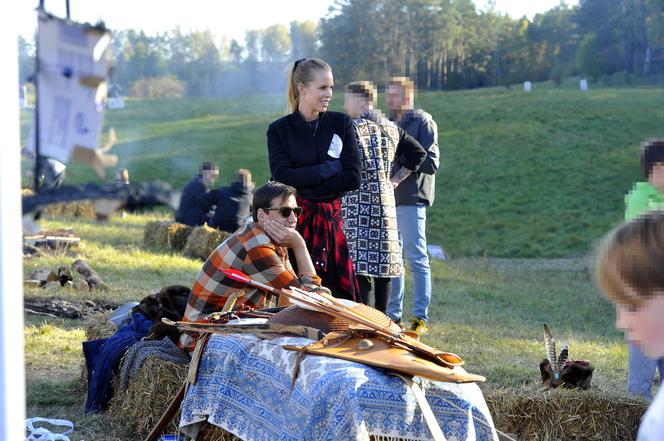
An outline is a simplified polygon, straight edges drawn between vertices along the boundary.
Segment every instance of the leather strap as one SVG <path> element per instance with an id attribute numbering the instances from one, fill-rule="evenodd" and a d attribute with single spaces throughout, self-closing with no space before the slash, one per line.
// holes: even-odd
<path id="1" fill-rule="evenodd" d="M 432 439 L 435 441 L 446 441 L 446 439 L 425 396 L 424 392 L 418 384 L 413 381 L 412 377 L 408 377 L 400 374 L 393 374 L 402 379 L 407 386 L 413 393 L 420 408 L 424 419 L 432 435 Z"/>

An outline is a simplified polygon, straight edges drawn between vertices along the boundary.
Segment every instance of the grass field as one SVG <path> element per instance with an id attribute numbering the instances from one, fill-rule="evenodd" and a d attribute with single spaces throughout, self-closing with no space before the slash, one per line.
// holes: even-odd
<path id="1" fill-rule="evenodd" d="M 420 94 L 417 101 L 438 120 L 442 161 L 437 182 L 437 201 L 429 212 L 428 242 L 442 244 L 453 259 L 432 262 L 433 278 L 432 324 L 425 342 L 465 357 L 468 370 L 487 376 L 488 382 L 481 386 L 486 393 L 499 389 L 530 390 L 539 384 L 538 362 L 544 357 L 541 323 L 549 323 L 557 340 L 570 343 L 571 358 L 588 359 L 596 366 L 593 387 L 621 394 L 625 389 L 626 347 L 613 325 L 614 312 L 593 286 L 587 258 L 596 240 L 622 217 L 622 196 L 639 177 L 638 154 L 640 140 L 664 135 L 664 89 L 644 88 L 598 89 L 583 95 L 569 86 L 560 89 L 537 84 L 529 96 L 515 89 L 487 89 L 465 92 Z M 107 113 L 107 127 L 116 127 L 120 142 L 113 149 L 135 181 L 165 179 L 176 188 L 184 184 L 205 158 L 221 163 L 223 183 L 237 167 L 250 167 L 258 183 L 268 178 L 265 132 L 268 123 L 282 113 L 283 98 L 272 96 L 230 101 L 206 100 L 128 101 L 126 109 Z M 150 220 L 167 218 L 171 213 L 161 211 L 114 218 L 107 224 L 79 220 L 45 219 L 42 227 L 72 226 L 84 242 L 77 255 L 87 260 L 112 287 L 106 294 L 76 294 L 68 292 L 62 295 L 118 303 L 139 299 L 168 284 L 191 285 L 202 262 L 158 249 L 145 248 L 142 244 L 143 226 Z M 85 392 L 78 389 L 82 359 L 80 344 L 84 337 L 81 321 L 53 319 L 27 315 L 25 333 L 28 415 L 71 418 L 78 427 L 72 440 L 134 440 L 133 434 L 108 432 L 112 419 L 106 415 L 83 416 L 82 408 Z M 63 253 L 24 260 L 24 275 L 36 268 L 70 264 L 75 257 Z M 79 164 L 68 168 L 69 182 L 95 181 L 91 168 Z M 26 289 L 25 297 L 52 296 L 51 292 Z M 23 136 L 27 133 L 28 117 L 22 114 Z M 343 100 L 337 94 L 335 107 Z M 407 309 L 413 300 L 407 296 Z"/>
<path id="2" fill-rule="evenodd" d="M 438 123 L 441 151 L 441 168 L 437 175 L 437 200 L 429 211 L 428 233 L 429 243 L 440 244 L 453 256 L 540 257 L 563 257 L 583 255 L 597 237 L 622 218 L 624 195 L 640 177 L 638 154 L 641 141 L 651 137 L 664 137 L 664 88 L 638 88 L 592 89 L 584 94 L 570 86 L 561 88 L 536 84 L 532 93 L 526 94 L 518 89 L 499 88 L 447 93 L 421 93 L 415 102 L 431 113 Z M 265 136 L 268 123 L 283 114 L 285 103 L 281 95 L 229 100 L 128 101 L 126 109 L 107 112 L 106 127 L 115 127 L 120 141 L 112 151 L 120 156 L 120 166 L 129 168 L 132 180 L 163 179 L 179 189 L 196 171 L 201 160 L 213 160 L 221 165 L 223 183 L 228 182 L 233 171 L 240 167 L 251 168 L 258 183 L 269 178 Z M 97 179 L 88 166 L 73 165 L 68 170 L 69 182 L 83 182 Z M 344 99 L 338 92 L 332 103 L 338 110 Z M 24 114 L 23 135 L 27 136 L 28 116 Z"/>

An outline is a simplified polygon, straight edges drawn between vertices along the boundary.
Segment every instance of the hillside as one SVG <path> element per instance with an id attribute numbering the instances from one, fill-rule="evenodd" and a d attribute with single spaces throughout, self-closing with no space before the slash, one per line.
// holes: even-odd
<path id="1" fill-rule="evenodd" d="M 628 88 L 594 89 L 584 94 L 570 87 L 557 88 L 536 83 L 533 93 L 525 94 L 518 88 L 477 89 L 472 91 L 423 93 L 417 96 L 416 104 L 430 112 L 438 123 L 442 158 L 436 186 L 437 196 L 435 204 L 429 211 L 428 237 L 431 244 L 441 244 L 451 256 L 552 257 L 584 255 L 600 235 L 622 218 L 623 195 L 640 176 L 638 154 L 641 141 L 649 137 L 664 137 L 664 88 Z M 240 167 L 251 168 L 256 182 L 264 182 L 269 176 L 265 139 L 267 124 L 284 113 L 285 101 L 281 95 L 228 100 L 192 100 L 128 101 L 126 109 L 107 112 L 106 127 L 115 127 L 120 142 L 112 150 L 121 157 L 119 166 L 129 168 L 132 180 L 164 179 L 175 187 L 181 187 L 195 171 L 202 160 L 213 160 L 221 165 L 222 183 L 226 183 L 234 170 Z M 87 166 L 72 165 L 68 171 L 68 182 L 83 182 L 97 179 Z M 23 137 L 27 136 L 29 116 L 23 114 Z M 338 92 L 333 101 L 336 110 L 342 105 L 343 97 Z"/>

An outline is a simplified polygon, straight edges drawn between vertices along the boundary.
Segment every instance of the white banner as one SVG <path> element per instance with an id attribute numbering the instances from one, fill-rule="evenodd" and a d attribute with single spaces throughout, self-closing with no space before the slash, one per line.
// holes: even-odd
<path id="1" fill-rule="evenodd" d="M 95 149 L 98 144 L 103 122 L 104 101 L 107 95 L 111 50 L 110 46 L 111 38 L 109 31 L 43 15 L 39 19 L 39 45 L 38 100 L 39 112 L 40 154 L 67 163 L 75 148 Z M 35 118 L 33 122 L 28 147 L 31 151 L 35 151 Z"/>

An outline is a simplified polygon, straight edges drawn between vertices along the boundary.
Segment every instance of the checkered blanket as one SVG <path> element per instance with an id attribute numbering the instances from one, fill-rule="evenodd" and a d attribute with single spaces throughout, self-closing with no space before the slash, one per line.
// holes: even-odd
<path id="1" fill-rule="evenodd" d="M 367 440 L 369 436 L 410 440 L 429 440 L 431 436 L 413 395 L 401 380 L 384 370 L 349 361 L 306 354 L 301 364 L 299 375 L 293 387 L 293 373 L 298 353 L 282 349 L 283 344 L 305 345 L 313 341 L 298 337 L 283 337 L 270 340 L 262 340 L 252 335 L 212 335 L 202 357 L 196 385 L 190 387 L 184 400 L 180 426 L 183 432 L 194 438 L 205 420 L 246 440 Z M 435 382 L 422 379 L 421 385 L 447 440 L 498 440 L 484 397 L 477 385 Z"/>

